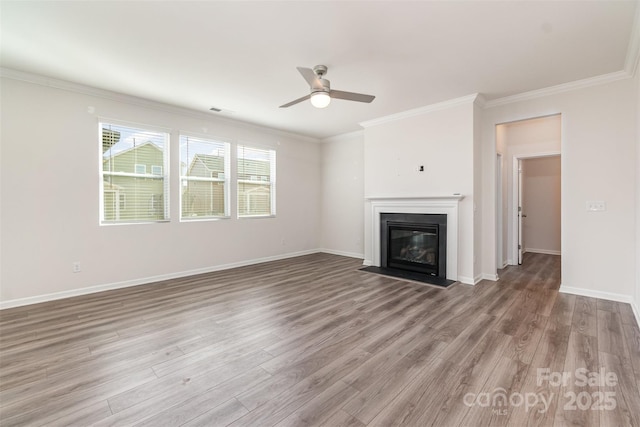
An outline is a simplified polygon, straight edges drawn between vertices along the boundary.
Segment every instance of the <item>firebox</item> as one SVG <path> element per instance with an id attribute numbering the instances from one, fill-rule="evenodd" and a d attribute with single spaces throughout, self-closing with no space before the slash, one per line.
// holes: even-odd
<path id="1" fill-rule="evenodd" d="M 446 279 L 446 253 L 447 231 L 447 214 L 418 214 L 396 213 L 380 213 L 381 235 L 381 268 L 404 270 Z"/>

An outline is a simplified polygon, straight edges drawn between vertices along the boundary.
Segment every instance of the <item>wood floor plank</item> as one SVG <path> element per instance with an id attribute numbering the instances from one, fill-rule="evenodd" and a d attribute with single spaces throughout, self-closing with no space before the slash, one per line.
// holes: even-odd
<path id="1" fill-rule="evenodd" d="M 359 271 L 362 260 L 327 254 L 315 254 L 0 311 L 0 423 L 3 427 L 51 425 L 81 427 L 86 425 L 209 426 L 386 426 L 390 425 L 446 427 L 496 425 L 512 427 L 566 425 L 586 427 L 640 426 L 640 330 L 630 304 L 560 293 L 560 256 L 527 253 L 522 264 L 501 269 L 498 282 L 483 280 L 474 287 L 457 283 L 445 289 Z M 618 406 L 604 410 L 572 409 L 572 393 L 583 400 L 598 398 L 599 393 L 613 393 Z M 576 370 L 615 372 L 619 380 L 613 385 L 577 385 Z M 500 396 L 543 399 L 524 404 L 492 405 Z M 489 396 L 491 405 L 468 405 L 470 397 Z M 549 375 L 573 375 L 566 384 L 551 383 Z"/>
<path id="2" fill-rule="evenodd" d="M 598 395 L 592 397 L 591 406 L 598 408 L 601 426 L 636 426 L 640 425 L 640 400 L 634 391 L 638 390 L 631 366 L 620 356 L 606 352 L 599 352 L 599 356 L 600 366 L 606 373 L 615 375 L 615 380 L 610 380 L 606 377 L 601 382 Z"/>
<path id="3" fill-rule="evenodd" d="M 576 332 L 594 337 L 597 337 L 598 333 L 597 326 L 597 300 L 594 298 L 578 296 L 576 301 L 573 318 L 573 325 Z"/>
<path id="4" fill-rule="evenodd" d="M 571 425 L 600 426 L 599 412 L 590 410 L 593 394 L 601 391 L 599 386 L 595 385 L 583 384 L 576 374 L 578 369 L 584 369 L 588 372 L 595 372 L 599 371 L 597 338 L 577 331 L 571 331 L 569 338 L 566 359 L 563 371 L 567 373 L 568 379 L 562 385 L 554 420 L 554 425 Z M 584 401 L 579 401 L 578 396 L 585 396 Z M 578 303 L 575 310 L 580 310 Z M 592 304 L 595 308 L 595 300 Z"/>
<path id="5" fill-rule="evenodd" d="M 173 406 L 161 408 L 153 411 L 153 415 L 136 424 L 136 426 L 156 427 L 160 427 L 164 426 L 168 427 L 182 425 L 201 415 L 206 414 L 213 415 L 213 410 L 217 418 L 225 413 L 227 417 L 231 417 L 228 409 L 218 408 L 222 405 L 226 404 L 229 396 L 234 396 L 262 382 L 271 376 L 259 366 L 248 371 L 202 393 L 196 394 L 189 398 Z M 232 409 L 231 413 L 237 413 L 236 407 L 232 405 Z M 137 416 L 141 411 L 137 410 Z M 139 409 L 137 405 L 134 409 Z"/>
<path id="6" fill-rule="evenodd" d="M 441 384 L 445 383 L 447 378 L 455 374 L 457 367 L 455 364 L 440 358 L 436 358 L 432 364 L 427 368 L 422 370 L 408 385 L 367 424 L 369 426 L 389 426 L 412 425 L 421 425 L 421 417 L 425 414 L 421 409 L 420 401 L 426 395 L 432 394 Z"/>
<path id="7" fill-rule="evenodd" d="M 343 409 L 363 423 L 368 424 L 404 390 L 420 375 L 429 375 L 434 372 L 440 361 L 439 356 L 445 347 L 445 343 L 434 340 L 422 341 L 421 346 L 415 348 L 399 361 L 380 372 L 376 376 L 362 377 L 362 381 L 351 383 L 361 388 L 361 393 L 346 403 Z"/>
<path id="8" fill-rule="evenodd" d="M 479 393 L 475 395 L 475 400 L 469 398 L 465 401 L 470 407 L 461 425 L 488 426 L 503 426 L 508 425 L 509 416 L 515 404 L 511 404 L 512 400 L 512 396 L 520 394 L 529 366 L 521 361 L 506 357 L 501 357 L 491 375 Z M 488 400 L 484 400 L 483 396 L 487 396 Z M 504 395 L 504 400 L 499 397 Z"/>
<path id="9" fill-rule="evenodd" d="M 250 412 L 230 425 L 234 427 L 262 425 L 274 425 L 293 413 L 300 407 L 328 388 L 349 372 L 368 358 L 370 354 L 358 349 L 354 349 L 345 353 L 325 367 L 317 371 L 288 389 L 281 392 L 265 403 Z"/>
<path id="10" fill-rule="evenodd" d="M 233 398 L 210 410 L 183 424 L 182 427 L 200 427 L 225 426 L 248 413 L 248 411 L 237 399 Z"/>
<path id="11" fill-rule="evenodd" d="M 320 425 L 330 419 L 333 414 L 338 412 L 343 403 L 360 392 L 358 390 L 341 381 L 337 381 L 308 402 L 299 408 L 281 421 L 276 424 L 277 427 L 288 427 L 311 426 Z"/>
<path id="12" fill-rule="evenodd" d="M 335 413 L 320 426 L 323 427 L 364 427 L 365 425 L 354 417 L 347 413 L 341 410 Z"/>
<path id="13" fill-rule="evenodd" d="M 216 359 L 205 369 L 182 370 L 161 378 L 155 377 L 151 380 L 109 398 L 109 403 L 113 413 L 117 414 L 145 402 L 149 402 L 170 396 L 177 392 L 190 392 L 194 387 L 198 390 L 207 389 L 241 374 L 267 360 L 271 358 L 269 354 L 260 350 L 237 358 L 221 359 Z"/>
<path id="14" fill-rule="evenodd" d="M 460 425 L 471 407 L 466 403 L 468 396 L 477 396 L 491 376 L 495 375 L 494 370 L 512 342 L 512 337 L 491 330 L 480 342 L 467 357 L 460 362 L 457 376 L 450 379 L 451 387 L 446 393 L 441 393 L 442 397 L 438 409 L 434 412 L 428 425 L 437 426 Z"/>

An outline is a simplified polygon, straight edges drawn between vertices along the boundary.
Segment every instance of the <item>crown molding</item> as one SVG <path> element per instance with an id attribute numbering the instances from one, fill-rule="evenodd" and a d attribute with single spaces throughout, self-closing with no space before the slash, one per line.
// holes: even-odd
<path id="1" fill-rule="evenodd" d="M 485 98 L 483 94 L 479 93 L 475 94 L 477 95 L 474 101 L 475 104 L 481 108 L 485 108 L 487 101 Z"/>
<path id="2" fill-rule="evenodd" d="M 640 61 L 640 1 L 636 5 L 636 11 L 632 27 L 632 30 L 627 51 L 624 69 L 630 76 L 634 76 L 637 71 L 638 65 Z"/>
<path id="3" fill-rule="evenodd" d="M 0 77 L 39 85 L 100 98 L 164 112 L 209 121 L 215 121 L 256 131 L 263 132 L 276 136 L 301 139 L 306 142 L 319 143 L 319 139 L 308 136 L 256 124 L 232 118 L 221 116 L 217 113 L 208 113 L 184 107 L 181 107 L 130 95 L 57 79 L 45 76 L 2 67 L 0 67 Z"/>
<path id="4" fill-rule="evenodd" d="M 475 103 L 480 94 L 476 93 L 474 94 L 445 101 L 401 112 L 362 122 L 358 124 L 364 128 L 376 126 L 386 123 L 400 120 L 436 111 L 443 110 L 466 104 Z"/>
<path id="5" fill-rule="evenodd" d="M 321 139 L 320 142 L 323 143 L 342 142 L 364 137 L 364 130 L 360 130 L 354 131 L 341 134 L 335 135 Z"/>
<path id="6" fill-rule="evenodd" d="M 618 71 L 612 73 L 570 82 L 558 85 L 505 97 L 486 101 L 484 108 L 490 108 L 509 104 L 548 96 L 584 88 L 610 83 L 620 80 L 626 79 L 632 77 L 625 71 Z"/>

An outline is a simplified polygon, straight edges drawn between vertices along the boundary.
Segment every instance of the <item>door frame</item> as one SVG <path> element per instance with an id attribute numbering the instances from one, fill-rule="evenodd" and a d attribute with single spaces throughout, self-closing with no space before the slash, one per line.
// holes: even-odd
<path id="1" fill-rule="evenodd" d="M 496 162 L 496 236 L 496 269 L 502 269 L 505 267 L 504 262 L 504 254 L 506 249 L 503 244 L 504 240 L 503 233 L 503 208 L 504 204 L 503 195 L 503 181 L 504 157 L 502 153 L 497 153 Z"/>
<path id="2" fill-rule="evenodd" d="M 520 191 L 519 178 L 521 162 L 522 160 L 546 157 L 553 157 L 557 156 L 561 158 L 561 151 L 557 151 L 553 151 L 536 153 L 531 154 L 531 153 L 513 156 L 512 185 L 512 201 L 511 206 L 512 210 L 511 214 L 512 220 L 512 236 L 511 255 L 515 265 L 519 264 L 519 250 L 520 238 L 519 234 L 520 230 L 519 223 L 519 211 Z"/>

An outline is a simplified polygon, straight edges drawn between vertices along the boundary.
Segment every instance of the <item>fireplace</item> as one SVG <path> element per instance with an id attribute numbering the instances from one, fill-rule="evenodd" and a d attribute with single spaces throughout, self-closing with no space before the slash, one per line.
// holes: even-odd
<path id="1" fill-rule="evenodd" d="M 446 286 L 459 281 L 463 283 L 474 283 L 472 278 L 460 276 L 458 270 L 458 261 L 459 243 L 458 239 L 459 217 L 459 205 L 465 196 L 458 194 L 451 195 L 438 195 L 413 197 L 371 196 L 366 197 L 365 207 L 369 214 L 365 216 L 365 230 L 364 241 L 365 257 L 363 262 L 365 271 L 399 277 L 414 281 L 419 281 Z M 383 251 L 382 238 L 382 217 L 389 214 L 397 214 L 440 215 L 447 220 L 443 223 L 444 228 L 438 224 L 438 238 L 439 246 L 444 245 L 446 249 L 443 253 L 438 251 L 438 276 L 447 278 L 442 279 L 431 274 L 396 268 L 381 267 L 388 264 L 387 253 Z M 408 222 L 421 224 L 423 217 L 419 216 L 419 220 Z"/>
<path id="2" fill-rule="evenodd" d="M 380 255 L 381 267 L 385 269 L 398 270 L 417 273 L 435 278 L 446 279 L 447 253 L 447 214 L 380 213 Z"/>

